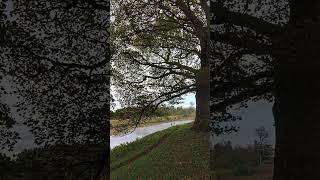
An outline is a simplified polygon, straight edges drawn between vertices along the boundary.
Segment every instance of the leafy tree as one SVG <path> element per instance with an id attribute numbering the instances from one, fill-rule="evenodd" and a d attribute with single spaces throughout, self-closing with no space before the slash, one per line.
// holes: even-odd
<path id="1" fill-rule="evenodd" d="M 114 82 L 117 91 L 120 97 L 119 100 L 123 106 L 135 106 L 141 108 L 141 113 L 136 117 L 135 126 L 143 118 L 148 116 L 150 111 L 154 110 L 159 106 L 165 102 L 178 103 L 182 95 L 195 92 L 197 101 L 197 113 L 195 122 L 193 128 L 199 130 L 208 130 L 209 108 L 209 60 L 207 52 L 209 36 L 209 28 L 208 24 L 209 14 L 209 6 L 208 1 L 204 0 L 199 1 L 164 1 L 160 0 L 142 1 L 129 1 L 117 0 L 113 2 L 113 12 L 114 20 L 112 23 L 112 41 L 116 49 L 113 59 L 113 66 L 118 75 Z"/>
<path id="2" fill-rule="evenodd" d="M 35 137 L 35 141 L 38 145 L 63 144 L 75 146 L 84 151 L 89 151 L 89 147 L 97 147 L 96 151 L 105 153 L 99 160 L 101 165 L 106 166 L 109 143 L 108 119 L 109 105 L 109 79 L 110 75 L 109 60 L 110 53 L 108 40 L 109 34 L 108 30 L 110 6 L 109 1 L 96 1 L 88 0 L 72 1 L 25 0 L 21 1 L 7 1 L 13 4 L 13 9 L 8 17 L 1 16 L 1 39 L 0 47 L 1 55 L 1 68 L 6 70 L 5 74 L 11 78 L 15 87 L 11 93 L 19 97 L 18 110 L 24 119 L 24 123 L 31 128 L 31 131 Z"/>
<path id="3" fill-rule="evenodd" d="M 225 141 L 227 142 L 220 142 L 216 144 L 215 145 L 213 149 L 211 149 L 211 160 L 210 164 L 213 171 L 218 171 L 218 169 L 225 169 L 225 168 L 237 170 L 241 170 L 242 167 L 246 167 L 250 168 L 256 165 L 256 160 L 259 156 L 259 154 L 255 151 L 253 146 L 251 145 L 245 146 L 247 147 L 241 146 L 236 146 L 232 145 L 230 141 Z"/>
<path id="4" fill-rule="evenodd" d="M 211 73 L 211 79 L 221 79 L 221 75 L 225 82 L 224 91 L 219 91 L 219 86 L 215 85 L 215 80 L 210 83 L 211 90 L 211 94 L 216 94 L 211 97 L 212 106 L 210 111 L 215 113 L 217 109 L 222 108 L 231 109 L 233 104 L 239 104 L 246 108 L 246 102 L 263 99 L 268 101 L 272 101 L 276 95 L 278 83 L 277 79 L 279 70 L 279 58 L 275 55 L 278 50 L 277 43 L 283 31 L 286 24 L 289 20 L 289 2 L 285 0 L 276 2 L 272 1 L 254 1 L 241 0 L 237 1 L 211 1 L 210 7 L 213 14 L 211 22 L 212 27 L 210 36 L 211 40 L 212 60 L 211 65 L 213 63 L 212 72 L 220 66 L 220 70 L 215 73 Z M 232 116 L 228 112 L 224 111 L 217 115 L 213 114 L 212 124 L 217 128 L 219 132 L 223 131 L 225 128 L 219 126 L 220 121 L 228 121 Z"/>
<path id="5" fill-rule="evenodd" d="M 0 149 L 3 150 L 12 150 L 14 145 L 18 140 L 19 139 L 19 135 L 18 133 L 14 131 L 13 127 L 16 122 L 15 121 L 10 115 L 10 110 L 8 106 L 8 105 L 0 103 Z"/>
<path id="6" fill-rule="evenodd" d="M 172 107 L 162 106 L 158 108 L 151 114 L 150 113 L 150 117 L 161 117 L 179 115 L 192 115 L 194 112 L 194 108 L 188 108 L 176 107 L 178 108 Z M 135 113 L 138 114 L 140 110 L 139 108 L 131 107 L 126 107 L 115 110 L 112 114 L 111 119 L 122 120 L 130 120 L 131 116 L 130 115 Z"/>
<path id="7" fill-rule="evenodd" d="M 209 116 L 209 98 L 211 101 L 211 126 L 216 134 L 237 129 L 233 127 L 220 127 L 222 121 L 238 120 L 240 118 L 228 113 L 233 105 L 241 103 L 244 108 L 247 101 L 263 99 L 272 101 L 273 78 L 275 70 L 275 62 L 268 49 L 271 41 L 266 35 L 273 34 L 264 28 L 269 27 L 279 31 L 278 27 L 267 21 L 282 21 L 273 18 L 284 12 L 276 12 L 282 8 L 270 3 L 260 3 L 256 1 L 247 1 L 247 8 L 245 1 L 227 1 L 220 3 L 212 1 L 210 6 L 208 1 L 203 0 L 197 1 L 168 1 L 156 0 L 136 2 L 119 0 L 114 2 L 114 22 L 112 22 L 112 34 L 114 45 L 117 49 L 113 58 L 113 66 L 117 71 L 117 77 L 114 82 L 123 105 L 128 106 L 134 105 L 140 107 L 142 112 L 136 118 L 138 123 L 148 109 L 155 109 L 163 102 L 178 99 L 183 95 L 192 92 L 196 94 L 196 102 L 197 110 L 194 129 L 207 129 Z M 245 13 L 259 13 L 268 5 L 272 7 L 262 14 L 268 16 L 262 21 L 268 25 L 256 28 L 265 32 L 255 34 L 254 30 L 249 30 L 256 24 L 251 24 L 247 21 L 238 21 L 233 17 L 247 17 L 257 23 L 259 19 Z M 243 5 L 245 14 L 233 12 L 231 21 L 227 19 L 231 15 L 224 6 L 233 6 L 236 11 L 236 3 Z M 208 41 L 210 31 L 209 26 L 210 20 L 212 25 L 211 32 L 211 42 Z M 211 79 L 210 86 L 211 96 L 209 97 L 209 67 Z M 209 7 L 213 12 L 214 18 L 210 18 Z M 250 27 L 241 28 L 249 23 Z M 248 8 L 249 4 L 257 8 Z"/>
<path id="8" fill-rule="evenodd" d="M 269 144 L 268 143 L 269 134 L 268 132 L 264 127 L 260 127 L 255 129 L 255 134 L 257 138 L 257 140 L 255 140 L 258 144 L 263 145 Z"/>
<path id="9" fill-rule="evenodd" d="M 54 145 L 37 148 L 30 150 L 26 150 L 18 154 L 15 163 L 18 170 L 15 174 L 15 177 L 23 177 L 24 179 L 37 180 L 35 179 L 43 180 L 66 179 L 72 179 L 87 180 L 95 178 L 100 165 L 98 162 L 102 152 L 96 151 L 94 149 L 98 147 L 91 147 L 89 151 L 82 151 L 82 147 L 76 146 L 65 145 L 59 144 L 61 145 Z"/>
<path id="10" fill-rule="evenodd" d="M 107 23 L 108 13 L 107 8 L 99 11 L 90 9 L 91 4 L 84 1 L 75 4 L 44 1 L 20 1 L 14 3 L 13 15 L 19 17 L 12 23 L 13 29 L 6 34 L 12 39 L 8 45 L 7 62 L 12 76 L 17 84 L 18 93 L 23 97 L 18 104 L 23 116 L 27 119 L 26 124 L 33 128 L 33 132 L 36 136 L 36 142 L 40 144 L 45 140 L 52 142 L 56 140 L 71 143 L 79 140 L 79 132 L 93 132 L 82 134 L 87 141 L 100 137 L 96 142 L 106 139 L 105 134 L 100 131 L 93 133 L 95 127 L 97 129 L 106 128 L 107 120 L 105 113 L 108 109 L 108 66 Z M 58 123 L 60 128 L 51 128 Z"/>
<path id="11" fill-rule="evenodd" d="M 190 108 L 193 108 L 194 106 L 194 102 L 190 102 Z"/>
<path id="12" fill-rule="evenodd" d="M 319 36 L 318 29 L 319 3 L 316 1 L 303 2 L 295 0 L 290 1 L 211 1 L 211 8 L 214 15 L 212 23 L 215 27 L 212 31 L 211 37 L 214 45 L 216 43 L 220 48 L 223 44 L 234 49 L 244 51 L 232 56 L 238 59 L 244 55 L 254 55 L 260 57 L 261 62 L 269 62 L 270 66 L 270 76 L 263 76 L 270 80 L 270 85 L 261 86 L 261 90 L 254 88 L 250 91 L 242 93 L 238 98 L 229 99 L 229 101 L 239 102 L 247 98 L 253 94 L 258 95 L 274 93 L 275 101 L 273 109 L 275 119 L 276 133 L 275 161 L 274 170 L 274 179 L 319 179 L 319 175 L 316 170 L 320 168 L 319 157 L 317 148 L 319 145 L 313 141 L 319 134 L 319 127 L 317 119 L 319 106 L 316 102 L 319 102 L 319 83 L 316 77 L 319 76 L 319 65 L 317 62 L 319 55 L 319 50 L 317 45 L 319 41 Z M 212 98 L 213 102 L 217 102 L 216 98 Z M 221 96 L 223 100 L 225 93 L 222 93 Z M 238 83 L 244 85 L 247 83 Z"/>
<path id="13" fill-rule="evenodd" d="M 10 108 L 8 105 L 3 102 L 3 97 L 8 93 L 5 87 L 3 82 L 5 78 L 6 74 L 6 70 L 3 57 L 3 53 L 1 53 L 0 56 L 0 149 L 3 150 L 7 149 L 8 150 L 12 150 L 13 146 L 17 141 L 19 138 L 19 134 L 12 129 L 14 124 L 16 123 L 14 119 L 11 117 Z M 5 37 L 5 33 L 4 33 L 7 27 L 4 23 L 6 16 L 5 12 L 6 6 L 6 1 L 1 1 L 0 4 L 0 47 L 6 43 L 4 39 Z M 0 52 L 2 52 L 1 50 L 0 48 Z"/>
<path id="14" fill-rule="evenodd" d="M 256 138 L 257 138 L 254 142 L 255 147 L 259 154 L 259 165 L 261 165 L 264 160 L 270 159 L 273 150 L 271 146 L 268 141 L 269 141 L 269 134 L 267 130 L 264 127 L 260 127 L 255 129 Z"/>
<path id="15" fill-rule="evenodd" d="M 281 32 L 281 26 L 288 16 L 287 1 L 278 1 L 276 4 L 271 1 L 255 1 L 239 0 L 235 1 L 210 1 L 210 6 L 213 16 L 211 20 L 210 39 L 210 60 L 211 67 L 210 72 L 210 89 L 211 93 L 210 100 L 211 119 L 210 123 L 216 133 L 237 129 L 234 127 L 223 127 L 221 122 L 236 120 L 240 118 L 230 114 L 229 110 L 235 107 L 234 105 L 238 105 L 245 108 L 248 101 L 265 100 L 269 102 L 273 100 L 272 92 L 274 91 L 274 77 L 276 72 L 277 62 L 275 58 L 272 54 L 272 44 L 277 33 Z"/>

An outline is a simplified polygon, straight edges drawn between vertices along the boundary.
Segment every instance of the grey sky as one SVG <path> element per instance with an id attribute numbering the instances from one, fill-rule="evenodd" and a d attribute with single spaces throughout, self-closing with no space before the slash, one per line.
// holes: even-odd
<path id="1" fill-rule="evenodd" d="M 14 130 L 19 133 L 20 138 L 17 143 L 14 147 L 13 152 L 10 152 L 6 151 L 4 152 L 10 155 L 18 153 L 26 149 L 35 147 L 34 141 L 34 137 L 30 131 L 30 128 L 23 124 L 23 118 L 18 114 L 17 109 L 15 105 L 19 100 L 16 95 L 11 95 L 7 94 L 2 96 L 1 99 L 2 102 L 8 104 L 10 107 L 11 115 L 15 120 L 16 121 L 16 125 L 14 125 Z M 6 90 L 11 91 L 14 89 L 14 85 L 10 82 L 8 77 L 2 81 L 1 84 Z"/>
<path id="2" fill-rule="evenodd" d="M 262 126 L 266 128 L 270 135 L 269 142 L 274 145 L 275 141 L 275 137 L 274 120 L 272 113 L 272 103 L 270 103 L 263 101 L 259 101 L 255 103 L 251 102 L 249 105 L 247 109 L 243 109 L 239 111 L 235 111 L 234 113 L 242 117 L 242 120 L 234 123 L 234 125 L 238 125 L 240 127 L 239 132 L 234 133 L 230 135 L 225 135 L 214 138 L 213 137 L 213 142 L 215 143 L 221 141 L 225 141 L 229 140 L 234 144 L 242 145 L 253 144 L 255 137 L 255 128 L 258 128 Z"/>

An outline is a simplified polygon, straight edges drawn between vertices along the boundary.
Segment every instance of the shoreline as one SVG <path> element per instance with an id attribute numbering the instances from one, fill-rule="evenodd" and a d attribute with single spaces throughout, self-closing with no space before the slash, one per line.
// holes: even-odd
<path id="1" fill-rule="evenodd" d="M 157 117 L 140 123 L 137 127 L 147 127 L 164 123 L 177 121 L 194 120 L 195 118 L 195 116 L 184 116 L 186 117 L 180 116 L 169 116 L 167 117 Z M 129 120 L 110 120 L 110 136 L 119 135 L 126 131 L 124 131 L 118 130 L 117 132 L 117 128 L 120 128 L 122 124 L 123 125 L 125 126 L 126 125 L 125 123 Z M 130 128 L 130 130 L 126 130 L 129 131 L 133 129 L 134 128 Z M 122 121 L 126 121 L 124 123 L 120 122 Z"/>

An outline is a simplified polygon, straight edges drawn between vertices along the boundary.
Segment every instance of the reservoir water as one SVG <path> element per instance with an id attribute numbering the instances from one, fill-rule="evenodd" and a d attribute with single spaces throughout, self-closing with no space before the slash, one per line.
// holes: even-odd
<path id="1" fill-rule="evenodd" d="M 178 120 L 180 121 L 175 121 L 163 123 L 155 125 L 144 127 L 140 127 L 136 128 L 133 132 L 127 134 L 121 135 L 110 136 L 110 148 L 112 149 L 117 146 L 121 144 L 132 142 L 145 136 L 161 130 L 163 130 L 176 125 L 188 123 L 194 121 L 192 120 Z"/>

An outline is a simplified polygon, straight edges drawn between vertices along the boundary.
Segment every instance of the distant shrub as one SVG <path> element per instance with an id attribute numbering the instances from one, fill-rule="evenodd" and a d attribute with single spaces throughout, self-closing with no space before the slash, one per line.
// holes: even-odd
<path id="1" fill-rule="evenodd" d="M 190 108 L 192 107 L 186 108 L 178 107 L 162 106 L 160 107 L 159 107 L 154 111 L 149 112 L 147 113 L 149 117 L 161 117 L 176 116 L 188 117 L 194 115 L 195 111 L 195 108 Z M 111 119 L 129 119 L 138 114 L 141 112 L 141 108 L 135 107 L 124 107 L 126 108 L 121 108 L 114 111 L 111 111 L 110 114 Z M 175 117 L 176 120 L 177 117 Z"/>
<path id="2" fill-rule="evenodd" d="M 253 168 L 248 165 L 249 164 L 244 163 L 240 163 L 236 165 L 234 171 L 233 170 L 233 175 L 238 176 L 248 176 L 253 175 L 254 171 L 253 173 Z"/>

